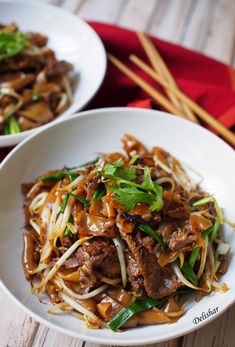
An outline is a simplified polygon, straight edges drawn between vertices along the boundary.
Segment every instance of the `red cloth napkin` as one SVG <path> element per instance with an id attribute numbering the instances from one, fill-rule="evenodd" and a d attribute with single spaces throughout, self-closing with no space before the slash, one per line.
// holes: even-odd
<path id="1" fill-rule="evenodd" d="M 198 53 L 152 37 L 152 39 L 180 87 L 183 91 L 217 118 L 227 127 L 232 128 L 235 124 L 235 70 L 231 67 Z M 149 108 L 160 108 L 160 106 L 154 104 L 148 96 L 127 77 L 117 70 L 113 65 L 109 63 L 105 80 L 100 90 L 86 109 L 105 107 L 118 106 L 127 106 Z M 128 57 L 131 54 L 135 54 L 147 62 L 148 61 L 135 33 L 135 32 L 121 28 L 116 26 L 91 22 L 89 23 L 101 38 L 108 52 L 112 53 L 123 61 L 154 86 L 157 87 L 155 82 L 131 63 L 129 62 Z M 10 149 L 0 149 L 0 159 L 1 161 Z"/>
<path id="2" fill-rule="evenodd" d="M 190 97 L 205 108 L 226 126 L 232 128 L 235 124 L 235 70 L 231 67 L 203 55 L 176 45 L 151 37 L 164 60 L 171 71 L 181 89 Z M 87 108 L 107 107 L 112 106 L 133 106 L 149 108 L 151 104 L 149 97 L 127 77 L 120 72 L 109 62 L 106 78 L 103 85 L 99 92 Z M 136 71 L 139 75 L 156 87 L 157 85 L 154 81 L 128 60 L 129 54 L 135 54 L 144 60 L 148 63 L 148 60 L 138 39 L 135 32 L 115 26 L 101 23 L 95 23 L 91 22 L 89 23 L 102 39 L 107 51 L 113 54 Z"/>

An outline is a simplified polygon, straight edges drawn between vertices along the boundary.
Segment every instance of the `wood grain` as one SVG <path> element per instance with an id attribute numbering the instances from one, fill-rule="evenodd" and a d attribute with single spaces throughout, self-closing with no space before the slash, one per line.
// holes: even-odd
<path id="1" fill-rule="evenodd" d="M 51 3 L 77 14 L 86 19 L 114 23 L 137 30 L 143 30 L 162 38 L 198 50 L 223 61 L 235 65 L 235 0 L 106 0 L 42 0 L 40 1 Z M 0 331 L 0 347 L 98 347 L 98 345 L 71 338 L 47 328 L 35 321 L 27 315 L 12 302 L 0 288 L 0 314 L 1 318 Z M 178 339 L 163 343 L 151 345 L 155 347 L 235 347 L 235 308 L 233 307 L 220 317 L 202 329 Z"/>

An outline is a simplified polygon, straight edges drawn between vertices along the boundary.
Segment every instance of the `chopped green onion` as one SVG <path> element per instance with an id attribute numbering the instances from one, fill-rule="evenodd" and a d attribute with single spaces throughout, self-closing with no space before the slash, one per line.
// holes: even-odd
<path id="1" fill-rule="evenodd" d="M 219 229 L 220 224 L 223 223 L 223 215 L 221 210 L 216 199 L 212 196 L 211 196 L 204 198 L 193 203 L 192 206 L 194 207 L 199 206 L 205 204 L 209 202 L 213 202 L 217 214 L 217 218 L 213 226 L 209 228 L 203 233 L 206 233 L 206 236 L 210 234 L 210 240 L 213 242 Z M 203 238 L 203 234 L 202 232 L 202 236 Z"/>
<path id="2" fill-rule="evenodd" d="M 4 133 L 7 135 L 16 134 L 21 132 L 21 130 L 18 122 L 14 116 L 12 116 L 5 122 L 4 129 Z"/>
<path id="3" fill-rule="evenodd" d="M 192 268 L 193 268 L 197 259 L 200 249 L 201 248 L 197 247 L 193 249 L 189 257 L 189 258 L 188 262 L 191 267 Z"/>
<path id="4" fill-rule="evenodd" d="M 203 205 L 208 203 L 214 201 L 214 197 L 213 196 L 209 196 L 207 197 L 206 197 L 197 201 L 193 202 L 192 205 L 194 207 Z"/>
<path id="5" fill-rule="evenodd" d="M 4 133 L 5 135 L 9 135 L 10 134 L 9 127 L 9 123 L 10 122 L 6 121 L 4 123 Z"/>
<path id="6" fill-rule="evenodd" d="M 219 219 L 216 219 L 215 223 L 214 224 L 210 234 L 210 239 L 212 243 L 214 240 L 215 240 L 217 232 L 218 232 L 220 224 Z"/>
<path id="7" fill-rule="evenodd" d="M 100 183 L 98 187 L 95 189 L 92 199 L 96 201 L 100 201 L 103 196 L 104 196 L 106 191 L 105 189 L 105 185 L 102 183 Z"/>
<path id="8" fill-rule="evenodd" d="M 217 229 L 218 231 L 217 224 L 217 219 L 214 224 L 215 225 L 213 225 L 205 230 L 201 233 L 201 238 L 204 239 L 211 234 L 211 238 L 212 242 L 214 239 L 212 240 L 212 233 L 214 237 L 214 232 L 216 235 Z M 188 261 L 189 265 L 193 268 L 197 259 L 200 249 L 201 248 L 197 247 L 193 249 L 191 253 Z"/>
<path id="9" fill-rule="evenodd" d="M 67 227 L 65 231 L 64 236 L 70 236 L 72 234 L 69 228 Z"/>
<path id="10" fill-rule="evenodd" d="M 85 206 L 90 206 L 90 201 L 81 196 L 73 194 L 74 193 L 69 193 L 69 195 L 73 197 L 79 201 Z"/>
<path id="11" fill-rule="evenodd" d="M 71 182 L 77 177 L 79 176 L 76 172 L 72 171 L 58 171 L 60 172 L 56 172 L 41 179 L 43 183 L 48 183 L 52 182 L 56 180 L 60 180 L 67 176 L 69 176 Z"/>
<path id="12" fill-rule="evenodd" d="M 206 204 L 210 202 L 213 202 L 214 204 L 215 209 L 220 223 L 224 222 L 223 221 L 223 215 L 221 210 L 216 199 L 212 196 L 207 196 L 209 197 L 206 197 L 197 201 L 192 203 L 192 206 L 195 207 L 200 206 Z"/>
<path id="13" fill-rule="evenodd" d="M 135 155 L 130 159 L 129 164 L 132 165 L 134 164 L 139 157 L 137 154 Z"/>
<path id="14" fill-rule="evenodd" d="M 135 302 L 124 308 L 108 323 L 108 326 L 114 331 L 118 330 L 121 326 L 125 324 L 132 316 L 140 312 L 159 306 L 164 303 L 170 298 L 168 296 L 167 298 L 159 299 L 152 299 L 150 298 L 144 299 L 140 301 Z"/>
<path id="15" fill-rule="evenodd" d="M 32 100 L 34 101 L 37 101 L 40 97 L 40 93 L 36 90 L 36 92 L 35 90 L 32 96 Z"/>
<path id="16" fill-rule="evenodd" d="M 195 286 L 198 286 L 198 281 L 196 276 L 190 264 L 185 260 L 183 265 L 181 269 L 182 274 L 183 274 L 185 278 Z"/>
<path id="17" fill-rule="evenodd" d="M 160 235 L 147 224 L 140 224 L 139 227 L 139 229 L 146 233 L 152 237 L 161 245 L 161 248 L 164 254 L 165 253 L 167 252 L 167 247 Z"/>
<path id="18" fill-rule="evenodd" d="M 64 236 L 70 236 L 72 234 L 71 230 L 67 227 L 65 231 Z M 74 223 L 74 219 L 72 214 L 71 214 L 68 220 L 69 223 L 73 224 Z"/>
<path id="19" fill-rule="evenodd" d="M 84 163 L 78 166 L 77 168 L 81 168 L 85 167 L 89 165 L 96 164 L 98 162 L 99 158 L 99 157 L 96 158 L 90 161 Z"/>
<path id="20" fill-rule="evenodd" d="M 69 197 L 70 194 L 69 193 L 67 194 L 66 195 L 61 205 L 60 212 L 60 213 L 64 213 L 66 207 Z"/>
<path id="21" fill-rule="evenodd" d="M 175 291 L 174 293 L 167 297 L 165 297 L 161 299 L 155 299 L 149 298 L 145 299 L 132 303 L 128 306 L 124 308 L 113 317 L 112 319 L 108 324 L 109 327 L 114 331 L 116 331 L 122 326 L 134 315 L 138 313 L 155 307 L 159 307 L 160 306 L 166 302 L 172 297 L 179 294 L 187 292 L 189 292 L 189 290 L 182 287 Z"/>

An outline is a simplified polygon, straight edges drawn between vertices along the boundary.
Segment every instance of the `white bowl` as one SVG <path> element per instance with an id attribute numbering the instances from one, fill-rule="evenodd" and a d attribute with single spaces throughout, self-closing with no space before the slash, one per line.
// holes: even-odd
<path id="1" fill-rule="evenodd" d="M 77 111 L 81 110 L 91 99 L 100 87 L 106 72 L 106 55 L 104 47 L 99 37 L 89 25 L 77 16 L 63 10 L 57 7 L 39 2 L 24 0 L 0 0 L 0 23 L 5 23 L 16 22 L 20 30 L 25 31 L 34 31 L 45 34 L 49 38 L 48 42 L 48 46 L 54 50 L 58 59 L 65 60 L 73 64 L 74 71 L 78 77 L 78 82 L 74 90 L 73 101 L 69 108 L 62 114 L 50 123 L 55 123 Z M 14 145 L 39 129 L 38 128 L 26 131 L 13 135 L 0 135 L 0 147 Z"/>
<path id="2" fill-rule="evenodd" d="M 98 330 L 90 330 L 84 327 L 83 323 L 72 317 L 65 315 L 49 315 L 47 311 L 51 304 L 41 304 L 36 296 L 31 294 L 29 285 L 25 280 L 21 263 L 22 241 L 22 227 L 24 223 L 22 205 L 23 201 L 20 186 L 22 182 L 29 182 L 39 175 L 50 169 L 62 168 L 64 165 L 72 167 L 96 157 L 97 152 L 120 150 L 120 140 L 124 133 L 129 133 L 137 137 L 149 148 L 155 145 L 161 146 L 194 168 L 204 176 L 203 187 L 210 193 L 215 195 L 228 218 L 235 221 L 234 208 L 234 187 L 235 155 L 231 147 L 214 135 L 201 127 L 177 117 L 162 112 L 139 109 L 116 108 L 87 111 L 72 117 L 58 124 L 48 125 L 46 129 L 27 139 L 16 147 L 3 162 L 0 168 L 0 236 L 0 275 L 3 286 L 8 294 L 31 316 L 48 326 L 66 334 L 96 343 L 114 345 L 135 345 L 146 344 L 174 338 L 201 327 L 218 316 L 235 301 L 235 286 L 234 277 L 235 259 L 234 255 L 235 245 L 235 239 L 231 230 L 225 229 L 225 238 L 231 245 L 232 255 L 227 274 L 223 278 L 231 290 L 224 294 L 215 293 L 203 299 L 198 303 L 191 302 L 182 318 L 177 323 L 133 328 L 121 333 L 115 333 L 108 329 Z M 201 318 L 209 309 L 215 312 L 205 319 Z"/>

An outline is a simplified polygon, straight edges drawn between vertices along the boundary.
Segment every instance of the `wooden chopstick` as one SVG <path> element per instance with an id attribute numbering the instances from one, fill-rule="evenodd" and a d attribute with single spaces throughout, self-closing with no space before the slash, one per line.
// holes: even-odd
<path id="1" fill-rule="evenodd" d="M 150 68 L 143 62 L 138 58 L 137 59 L 142 63 L 138 66 L 145 66 L 145 65 L 149 68 L 143 71 L 147 73 L 165 88 L 169 89 L 173 93 L 181 100 L 185 102 L 198 116 L 202 120 L 213 128 L 225 139 L 235 147 L 235 136 L 232 132 L 219 122 L 211 115 L 201 107 L 193 101 L 182 92 L 180 90 L 173 87 L 158 75 Z M 170 112 L 183 117 L 179 110 L 175 108 L 172 104 L 149 84 L 141 78 L 118 59 L 112 55 L 108 53 L 108 59 L 121 71 L 131 79 L 155 100 L 163 106 Z"/>
<path id="2" fill-rule="evenodd" d="M 156 101 L 160 104 L 166 109 L 170 112 L 183 118 L 185 118 L 185 117 L 180 110 L 178 110 L 175 106 L 171 104 L 171 102 L 144 80 L 135 73 L 119 60 L 117 58 L 110 54 L 108 54 L 108 59 L 120 70 L 131 79 L 148 94 Z"/>
<path id="3" fill-rule="evenodd" d="M 142 32 L 137 32 L 137 34 L 138 38 L 144 49 L 146 54 L 148 57 L 155 71 L 156 72 L 170 84 L 174 87 L 178 89 L 178 86 L 173 76 L 162 58 L 157 49 L 151 40 Z M 199 123 L 197 119 L 194 114 L 187 105 L 179 101 L 175 95 L 170 91 L 168 89 L 167 93 L 169 97 L 172 102 L 178 109 L 183 111 L 187 118 L 196 123 Z"/>
<path id="4" fill-rule="evenodd" d="M 129 59 L 150 76 L 156 81 L 164 87 L 169 90 L 173 93 L 181 100 L 191 108 L 197 115 L 202 120 L 213 128 L 230 143 L 235 146 L 235 136 L 233 132 L 228 129 L 222 124 L 218 121 L 210 114 L 200 106 L 193 101 L 180 90 L 173 87 L 163 79 L 152 69 L 148 65 L 135 55 L 131 55 Z"/>

